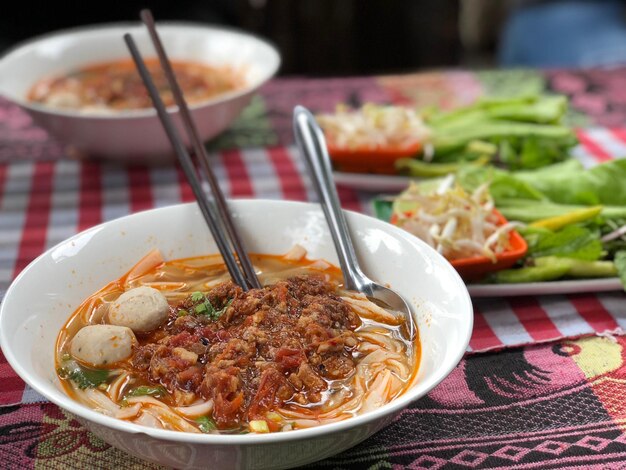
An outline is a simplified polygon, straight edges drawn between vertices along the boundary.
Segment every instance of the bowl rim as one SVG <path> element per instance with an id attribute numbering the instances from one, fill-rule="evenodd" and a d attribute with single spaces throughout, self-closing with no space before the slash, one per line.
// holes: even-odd
<path id="1" fill-rule="evenodd" d="M 411 396 L 410 389 L 390 402 L 372 411 L 337 422 L 286 432 L 279 432 L 263 434 L 252 433 L 243 435 L 191 433 L 146 427 L 105 415 L 80 404 L 61 391 L 58 396 L 51 396 L 31 378 L 21 366 L 11 349 L 7 348 L 6 328 L 0 328 L 0 346 L 10 366 L 28 385 L 52 403 L 73 414 L 92 423 L 118 431 L 148 436 L 154 439 L 192 444 L 243 445 L 273 444 L 299 440 L 312 439 L 323 435 L 341 432 L 373 422 L 398 413 L 415 401 L 424 396 L 448 376 L 464 356 L 473 330 L 473 314 L 471 298 L 462 279 L 453 267 L 439 254 L 424 242 L 399 228 L 368 215 L 344 209 L 344 212 L 358 218 L 371 219 L 386 226 L 392 233 L 421 248 L 435 255 L 435 259 L 441 258 L 441 265 L 446 267 L 450 276 L 463 288 L 461 301 L 467 305 L 469 309 L 462 340 L 458 344 L 462 346 L 450 360 L 451 368 L 433 379 L 419 396 Z M 5 293 L 4 300 L 9 298 L 15 285 L 33 269 L 39 261 L 59 247 L 87 234 L 101 230 L 105 225 L 135 217 L 165 210 L 183 210 L 198 203 L 190 202 L 156 208 L 128 215 L 105 222 L 78 233 L 50 248 L 33 260 L 13 281 Z M 234 205 L 261 204 L 295 205 L 310 209 L 321 209 L 317 203 L 308 202 L 262 199 L 237 199 L 228 201 Z M 4 317 L 8 315 L 7 304 L 5 300 L 0 305 L 0 327 L 4 322 Z"/>
<path id="2" fill-rule="evenodd" d="M 225 102 L 252 93 L 276 75 L 282 64 L 282 58 L 278 47 L 271 41 L 256 34 L 235 27 L 216 25 L 194 21 L 174 20 L 157 21 L 157 28 L 182 28 L 189 27 L 203 29 L 220 33 L 227 33 L 239 35 L 258 42 L 268 47 L 276 59 L 275 65 L 260 78 L 251 83 L 247 83 L 244 87 L 220 94 L 206 100 L 188 105 L 190 111 Z M 36 112 L 67 117 L 94 120 L 136 119 L 156 117 L 157 113 L 154 107 L 106 112 L 93 112 L 51 107 L 29 101 L 23 97 L 10 94 L 0 90 L 0 96 L 26 109 Z M 129 28 L 137 28 L 142 26 L 142 22 L 126 21 L 119 22 L 97 23 L 89 25 L 84 25 L 56 30 L 29 38 L 10 47 L 0 55 L 0 67 L 4 60 L 26 48 L 53 38 L 110 29 Z M 178 106 L 174 105 L 166 108 L 171 113 L 178 113 Z M 91 63 L 99 63 L 95 60 Z"/>

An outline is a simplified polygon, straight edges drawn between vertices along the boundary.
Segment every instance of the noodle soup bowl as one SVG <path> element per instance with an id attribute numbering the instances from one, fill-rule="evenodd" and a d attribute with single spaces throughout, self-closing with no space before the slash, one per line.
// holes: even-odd
<path id="1" fill-rule="evenodd" d="M 123 40 L 123 34 L 130 31 L 145 58 L 156 56 L 145 27 L 136 23 L 99 25 L 61 31 L 27 41 L 6 53 L 0 60 L 0 95 L 18 105 L 32 117 L 34 121 L 80 156 L 86 156 L 144 163 L 174 159 L 171 146 L 154 109 L 112 110 L 98 110 L 59 108 L 29 101 L 28 94 L 33 85 L 42 79 L 62 76 L 91 65 L 129 59 L 130 55 Z M 242 75 L 244 86 L 197 103 L 189 105 L 201 138 L 208 141 L 229 127 L 249 102 L 257 89 L 275 74 L 280 64 L 280 55 L 272 45 L 249 34 L 232 30 L 191 23 L 158 23 L 158 29 L 170 59 L 221 67 L 231 67 Z M 172 107 L 174 119 L 185 137 L 176 107 Z"/>
<path id="2" fill-rule="evenodd" d="M 9 363 L 31 388 L 75 417 L 87 428 L 107 442 L 139 458 L 177 468 L 218 468 L 277 469 L 306 464 L 335 454 L 357 444 L 390 423 L 414 402 L 425 395 L 452 371 L 467 348 L 472 328 L 472 305 L 464 283 L 449 263 L 419 239 L 389 224 L 361 214 L 347 212 L 347 218 L 364 271 L 374 280 L 389 285 L 403 296 L 411 306 L 420 333 L 421 353 L 418 373 L 405 393 L 379 408 L 341 421 L 306 429 L 266 434 L 225 435 L 188 433 L 151 428 L 106 416 L 71 399 L 63 390 L 55 371 L 55 343 L 60 330 L 74 310 L 89 296 L 123 274 L 151 249 L 158 248 L 167 260 L 213 253 L 217 250 L 196 204 L 187 204 L 146 211 L 108 222 L 76 235 L 46 252 L 29 265 L 16 279 L 7 292 L 0 309 L 0 344 Z M 239 200 L 229 203 L 250 253 L 284 254 L 296 243 L 307 249 L 309 258 L 322 258 L 336 265 L 335 250 L 321 210 L 317 204 L 277 201 Z"/>

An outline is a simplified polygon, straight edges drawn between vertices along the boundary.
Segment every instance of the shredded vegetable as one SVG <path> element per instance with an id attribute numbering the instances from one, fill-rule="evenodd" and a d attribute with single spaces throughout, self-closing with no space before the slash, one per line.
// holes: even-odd
<path id="1" fill-rule="evenodd" d="M 412 109 L 395 106 L 382 106 L 371 104 L 367 104 L 357 110 L 353 110 L 344 105 L 338 105 L 334 114 L 321 114 L 316 117 L 318 122 L 324 131 L 328 140 L 332 142 L 336 147 L 348 149 L 364 148 L 375 149 L 387 148 L 398 149 L 408 148 L 418 143 L 423 143 L 428 140 L 430 133 L 420 116 Z"/>
<path id="2" fill-rule="evenodd" d="M 486 184 L 479 187 L 470 194 L 454 181 L 454 177 L 451 175 L 442 181 L 436 191 L 429 192 L 414 183 L 395 199 L 392 222 L 425 241 L 450 261 L 477 256 L 486 256 L 496 263 L 496 255 L 509 249 L 509 231 L 521 224 L 514 222 L 508 222 L 499 226 L 498 218 L 494 212 L 494 204 Z"/>

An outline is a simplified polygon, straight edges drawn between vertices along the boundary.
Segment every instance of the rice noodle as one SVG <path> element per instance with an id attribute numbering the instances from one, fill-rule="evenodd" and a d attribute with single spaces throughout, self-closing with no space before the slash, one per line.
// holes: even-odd
<path id="1" fill-rule="evenodd" d="M 122 390 L 125 386 L 130 378 L 130 373 L 123 371 L 110 385 L 108 389 L 108 394 L 114 401 L 118 401 L 122 398 L 121 394 Z"/>
<path id="2" fill-rule="evenodd" d="M 156 267 L 164 262 L 164 260 L 159 250 L 153 249 L 136 264 L 132 267 L 130 271 L 126 274 L 124 281 L 128 283 L 141 276 L 145 274 Z"/>
<path id="3" fill-rule="evenodd" d="M 386 403 L 390 390 L 392 375 L 391 371 L 385 370 L 378 374 L 377 374 L 373 382 L 365 394 L 360 410 L 366 412 L 380 407 Z"/>
<path id="4" fill-rule="evenodd" d="M 360 293 L 351 293 L 348 295 L 342 295 L 341 299 L 349 303 L 354 310 L 362 317 L 368 318 L 390 324 L 395 325 L 401 324 L 403 320 L 394 315 L 388 311 L 369 301 L 365 295 Z"/>
<path id="5" fill-rule="evenodd" d="M 181 406 L 174 408 L 177 412 L 189 418 L 194 418 L 210 414 L 213 408 L 213 401 L 211 400 L 201 402 L 188 406 Z"/>
<path id="6" fill-rule="evenodd" d="M 200 433 L 200 430 L 178 415 L 166 407 L 156 406 L 143 407 L 143 412 L 148 413 L 158 420 L 163 428 L 186 432 L 196 433 Z"/>
<path id="7" fill-rule="evenodd" d="M 134 421 L 135 424 L 139 424 L 148 427 L 160 429 L 163 429 L 163 425 L 161 424 L 160 420 L 155 417 L 149 410 L 142 410 L 138 417 Z"/>
<path id="8" fill-rule="evenodd" d="M 103 414 L 120 419 L 130 419 L 137 415 L 141 409 L 141 405 L 137 404 L 129 407 L 122 407 L 113 402 L 106 394 L 98 390 L 88 388 L 84 390 L 78 390 L 77 394 L 83 398 L 84 402 L 91 405 L 95 410 Z"/>
<path id="9" fill-rule="evenodd" d="M 385 347 L 389 351 L 399 353 L 402 349 L 402 344 L 401 344 L 384 334 L 380 334 L 375 332 L 360 332 L 359 336 L 371 342 L 373 342 Z"/>
<path id="10" fill-rule="evenodd" d="M 144 404 L 149 405 L 153 405 L 158 407 L 169 408 L 167 404 L 148 395 L 140 395 L 142 396 L 131 397 L 127 397 L 126 400 L 129 403 L 133 404 L 138 403 L 144 405 Z"/>
<path id="11" fill-rule="evenodd" d="M 307 254 L 307 250 L 299 244 L 295 244 L 284 256 L 284 259 L 291 261 L 298 261 L 304 258 Z"/>

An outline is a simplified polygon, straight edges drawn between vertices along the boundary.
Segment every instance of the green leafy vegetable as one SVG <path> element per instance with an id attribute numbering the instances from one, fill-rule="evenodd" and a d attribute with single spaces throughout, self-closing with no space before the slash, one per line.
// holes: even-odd
<path id="1" fill-rule="evenodd" d="M 521 171 L 514 174 L 516 178 L 527 183 L 553 202 L 565 204 L 584 205 L 594 205 L 621 206 L 626 205 L 626 159 L 618 159 L 595 166 L 590 169 L 585 170 L 580 162 L 573 160 L 541 169 L 537 171 Z"/>
<path id="2" fill-rule="evenodd" d="M 376 217 L 384 221 L 390 222 L 393 211 L 393 201 L 375 198 L 372 202 L 372 208 L 374 213 Z"/>
<path id="3" fill-rule="evenodd" d="M 189 309 L 198 315 L 203 315 L 208 317 L 213 320 L 217 320 L 220 316 L 224 314 L 232 302 L 232 298 L 220 309 L 216 308 L 211 302 L 207 296 L 201 292 L 193 292 L 190 297 L 191 301 L 196 304 Z M 178 312 L 179 317 L 188 313 L 188 310 L 183 310 Z"/>
<path id="4" fill-rule="evenodd" d="M 202 416 L 195 419 L 196 422 L 203 433 L 209 433 L 212 431 L 217 429 L 217 426 L 214 420 L 206 416 Z"/>
<path id="5" fill-rule="evenodd" d="M 400 159 L 395 162 L 395 167 L 400 173 L 412 176 L 428 178 L 437 177 L 441 177 L 451 173 L 455 173 L 466 165 L 473 166 L 481 166 L 486 164 L 490 159 L 482 157 L 471 162 L 462 162 L 464 161 L 449 163 L 428 163 L 421 160 L 410 158 L 406 158 Z"/>
<path id="6" fill-rule="evenodd" d="M 582 209 L 590 206 L 576 205 L 569 205 L 552 203 L 548 201 L 531 201 L 524 199 L 504 199 L 496 202 L 496 205 L 502 214 L 509 220 L 513 220 L 530 223 L 535 221 L 552 217 L 561 216 L 570 213 L 575 210 Z M 605 219 L 613 219 L 626 217 L 626 206 L 621 207 L 613 206 L 603 206 L 601 216 Z"/>
<path id="7" fill-rule="evenodd" d="M 564 276 L 570 267 L 568 260 L 560 258 L 555 258 L 554 262 L 548 265 L 542 266 L 534 266 L 503 270 L 494 273 L 487 279 L 491 282 L 498 283 L 525 283 L 550 281 L 558 279 Z"/>
<path id="8" fill-rule="evenodd" d="M 626 181 L 626 158 L 605 163 L 585 171 L 580 162 L 572 160 L 544 167 L 536 170 L 511 172 L 491 167 L 478 168 L 464 166 L 457 175 L 461 185 L 470 191 L 485 183 L 490 183 L 490 192 L 499 210 L 510 220 L 516 220 L 524 222 L 532 222 L 540 219 L 562 215 L 592 205 L 603 205 L 602 216 L 607 219 L 626 218 L 626 186 L 621 182 Z"/>
<path id="9" fill-rule="evenodd" d="M 140 386 L 131 390 L 127 395 L 128 397 L 147 396 L 145 395 L 161 398 L 167 395 L 167 392 L 165 388 L 161 386 Z"/>
<path id="10" fill-rule="evenodd" d="M 619 277 L 624 288 L 626 291 L 626 250 L 621 250 L 623 251 L 618 251 L 615 255 L 614 261 Z"/>
<path id="11" fill-rule="evenodd" d="M 542 282 L 559 279 L 564 277 L 579 278 L 612 277 L 618 275 L 626 288 L 626 234 L 623 229 L 626 223 L 626 159 L 604 163 L 588 170 L 575 160 L 566 161 L 534 170 L 508 171 L 489 166 L 481 167 L 462 166 L 457 173 L 457 181 L 469 192 L 486 183 L 498 209 L 508 220 L 531 223 L 537 220 L 575 214 L 601 204 L 601 214 L 585 219 L 575 218 L 550 228 L 528 226 L 517 229 L 528 243 L 528 252 L 521 267 L 500 271 L 490 276 L 486 281 L 499 283 Z M 401 211 L 405 209 L 396 202 L 378 200 L 373 203 L 376 215 L 388 221 L 394 210 Z M 502 149 L 508 146 L 519 156 L 519 148 L 514 140 L 500 143 L 500 159 L 503 153 Z M 432 179 L 419 185 L 430 188 L 438 186 L 442 180 Z M 471 113 L 465 113 L 464 119 L 473 117 Z M 528 141 L 524 145 L 531 149 L 533 144 Z"/>
<path id="12" fill-rule="evenodd" d="M 203 301 L 205 297 L 203 293 L 198 291 L 191 293 L 191 300 L 194 302 L 198 302 Z"/>
<path id="13" fill-rule="evenodd" d="M 107 370 L 95 369 L 91 369 L 81 366 L 75 360 L 70 359 L 63 362 L 62 366 L 58 370 L 58 375 L 62 378 L 71 380 L 81 389 L 94 388 L 106 382 L 109 377 L 109 373 Z"/>
<path id="14" fill-rule="evenodd" d="M 569 258 L 557 258 L 549 256 L 550 257 L 542 257 L 534 259 L 535 266 L 549 266 L 555 263 L 560 263 L 565 262 L 569 263 L 569 267 L 565 275 L 569 277 L 578 278 L 588 278 L 611 277 L 616 276 L 617 272 L 615 265 L 612 261 L 587 261 Z"/>
<path id="15" fill-rule="evenodd" d="M 571 258 L 590 261 L 598 260 L 603 254 L 602 244 L 597 234 L 586 228 L 575 225 L 569 225 L 556 232 L 549 231 L 541 233 L 537 232 L 534 234 L 537 238 L 529 248 L 529 254 L 535 257 L 552 256 Z"/>
<path id="16" fill-rule="evenodd" d="M 623 233 L 612 238 L 604 242 L 604 248 L 612 258 L 618 251 L 626 250 L 626 233 Z M 615 233 L 618 230 L 623 229 L 626 225 L 626 219 L 615 218 L 617 219 L 608 219 L 605 224 L 600 228 L 602 237 Z"/>
<path id="17" fill-rule="evenodd" d="M 494 162 L 503 164 L 512 169 L 523 169 L 536 168 L 566 159 L 570 148 L 578 142 L 571 128 L 560 124 L 567 110 L 567 99 L 563 96 L 544 96 L 532 95 L 501 99 L 483 99 L 469 106 L 451 111 L 437 112 L 426 115 L 426 122 L 432 131 L 432 142 L 435 152 L 434 162 L 456 162 L 480 155 L 489 155 Z M 476 143 L 484 144 L 482 149 L 477 152 Z"/>

